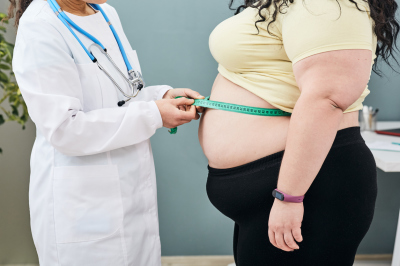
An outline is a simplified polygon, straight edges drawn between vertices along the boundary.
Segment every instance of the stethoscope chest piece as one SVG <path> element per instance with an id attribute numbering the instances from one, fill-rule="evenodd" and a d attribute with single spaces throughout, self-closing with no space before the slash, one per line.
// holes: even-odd
<path id="1" fill-rule="evenodd" d="M 99 68 L 112 82 L 121 93 L 126 99 L 118 102 L 118 106 L 122 106 L 131 99 L 136 97 L 140 91 L 144 88 L 145 84 L 141 73 L 132 69 L 128 71 L 128 79 L 109 54 L 106 49 L 104 49 L 99 45 L 97 43 L 93 43 L 89 48 L 90 52 L 95 59 L 93 62 L 96 63 Z M 97 59 L 93 54 L 93 48 L 97 48 L 112 64 L 122 78 L 122 79 L 126 81 L 129 87 L 130 91 L 129 93 L 126 93 L 119 85 L 116 81 L 100 62 Z"/>
<path id="2" fill-rule="evenodd" d="M 141 72 L 132 70 L 130 71 L 129 72 L 129 79 L 135 89 L 140 91 L 142 89 L 145 87 L 145 83 L 143 78 Z"/>

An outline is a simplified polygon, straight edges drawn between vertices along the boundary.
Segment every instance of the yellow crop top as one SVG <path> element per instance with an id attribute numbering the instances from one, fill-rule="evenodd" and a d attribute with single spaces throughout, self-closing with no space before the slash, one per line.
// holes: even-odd
<path id="1" fill-rule="evenodd" d="M 218 70 L 221 75 L 265 100 L 275 107 L 291 113 L 300 95 L 300 91 L 295 80 L 292 65 L 301 60 L 312 55 L 329 51 L 347 49 L 367 49 L 373 51 L 373 61 L 376 57 L 375 53 L 377 42 L 373 29 L 373 22 L 368 13 L 359 11 L 354 4 L 347 0 L 338 0 L 340 7 L 335 0 L 296 0 L 283 10 L 284 14 L 278 13 L 277 20 L 271 24 L 269 29 L 274 35 L 267 33 L 268 20 L 257 24 L 260 31 L 258 35 L 255 23 L 259 18 L 257 8 L 247 8 L 243 12 L 224 21 L 214 29 L 210 37 L 210 50 L 215 59 L 219 64 Z M 362 103 L 370 91 L 366 88 L 359 99 L 348 108 L 345 113 L 362 109 Z M 363 10 L 369 11 L 368 4 L 361 0 L 357 0 L 359 7 Z"/>

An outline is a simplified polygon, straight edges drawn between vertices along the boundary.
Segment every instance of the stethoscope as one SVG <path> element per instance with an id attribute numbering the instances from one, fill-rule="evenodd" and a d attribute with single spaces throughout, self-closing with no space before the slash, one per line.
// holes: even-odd
<path id="1" fill-rule="evenodd" d="M 140 72 L 133 69 L 128 59 L 123 46 L 118 35 L 109 19 L 101 7 L 97 4 L 88 4 L 95 10 L 100 11 L 108 24 L 117 42 L 119 47 L 126 66 L 128 71 L 129 78 L 126 78 L 125 74 L 122 72 L 108 53 L 106 48 L 102 44 L 102 43 L 93 36 L 81 28 L 72 21 L 63 11 L 55 0 L 47 0 L 50 6 L 57 16 L 69 30 L 77 40 L 90 58 L 108 77 L 126 99 L 118 102 L 118 106 L 122 106 L 131 99 L 136 97 L 145 84 Z M 94 47 L 100 50 L 104 54 L 117 70 L 118 72 L 128 84 L 132 93 L 130 94 L 125 93 L 122 89 L 112 77 L 93 55 L 92 50 Z M 76 29 L 79 32 L 87 37 L 94 42 L 89 48 L 89 50 L 85 47 L 79 38 L 72 29 L 70 25 Z"/>

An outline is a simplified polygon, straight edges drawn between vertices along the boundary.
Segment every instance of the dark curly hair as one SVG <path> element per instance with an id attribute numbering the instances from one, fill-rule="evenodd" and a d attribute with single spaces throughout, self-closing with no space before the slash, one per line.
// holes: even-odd
<path id="1" fill-rule="evenodd" d="M 370 15 L 374 22 L 374 31 L 377 37 L 378 41 L 376 52 L 377 58 L 376 60 L 380 59 L 393 68 L 389 60 L 391 56 L 398 65 L 400 64 L 395 57 L 395 52 L 398 51 L 396 42 L 400 29 L 399 21 L 396 18 L 396 12 L 398 8 L 398 5 L 395 0 L 361 0 L 369 4 L 370 8 Z M 278 13 L 282 13 L 283 8 L 288 7 L 295 0 L 267 0 L 263 1 L 255 0 L 244 0 L 244 3 L 234 10 L 236 10 L 235 14 L 239 13 L 247 7 L 259 8 L 259 15 L 261 19 L 257 21 L 255 27 L 259 23 L 269 20 L 268 27 L 269 29 L 270 24 L 276 21 Z M 8 17 L 11 18 L 15 16 L 15 26 L 18 27 L 19 19 L 33 0 L 19 0 L 17 5 L 17 0 L 9 0 L 11 4 L 8 11 Z M 361 10 L 355 0 L 347 0 L 355 5 L 360 12 L 366 12 Z M 380 74 L 376 63 L 374 66 L 374 71 L 378 74 Z M 268 11 L 271 6 L 274 6 L 274 11 L 271 15 Z M 230 8 L 232 9 L 235 0 L 230 0 Z M 271 17 L 267 17 L 263 14 L 267 14 Z M 265 9 L 267 13 L 262 14 Z M 335 1 L 339 4 L 338 0 Z"/>
<path id="2" fill-rule="evenodd" d="M 374 31 L 378 41 L 376 52 L 377 59 L 375 60 L 381 59 L 393 69 L 389 59 L 392 57 L 398 66 L 400 64 L 394 56 L 398 49 L 396 43 L 400 28 L 399 22 L 396 18 L 396 12 L 398 8 L 398 5 L 395 0 L 361 0 L 369 4 L 370 8 L 370 15 L 374 22 Z M 283 9 L 289 6 L 294 0 L 267 0 L 263 1 L 255 0 L 245 0 L 244 3 L 237 8 L 232 8 L 235 0 L 230 0 L 230 7 L 232 10 L 236 10 L 235 15 L 239 13 L 248 7 L 258 8 L 260 17 L 261 19 L 256 22 L 256 28 L 258 23 L 261 23 L 269 20 L 267 28 L 276 21 L 278 13 L 283 13 Z M 348 0 L 352 3 L 362 12 L 366 11 L 361 10 L 355 0 Z M 380 74 L 376 63 L 374 66 L 374 72 Z M 274 11 L 270 13 L 269 9 L 272 5 Z M 338 0 L 335 1 L 340 5 Z M 297 1 L 305 1 L 303 0 L 295 0 Z M 262 11 L 267 11 L 266 13 Z"/>
<path id="3" fill-rule="evenodd" d="M 8 18 L 13 18 L 15 12 L 15 26 L 18 27 L 20 18 L 25 11 L 33 0 L 19 0 L 17 5 L 17 0 L 8 0 L 10 1 L 10 5 L 8 11 Z"/>

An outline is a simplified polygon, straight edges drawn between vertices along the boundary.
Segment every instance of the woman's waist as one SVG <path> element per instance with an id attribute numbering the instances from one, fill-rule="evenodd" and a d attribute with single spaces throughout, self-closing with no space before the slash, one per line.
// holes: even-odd
<path id="1" fill-rule="evenodd" d="M 277 151 L 283 149 L 286 141 L 286 134 L 290 120 L 289 116 L 261 116 L 211 109 L 207 109 L 202 118 L 199 130 L 199 138 L 204 152 L 209 161 L 209 164 L 213 166 L 228 167 L 250 161 Z M 237 85 L 220 75 L 218 75 L 214 84 L 211 95 L 210 100 L 246 106 L 270 109 L 278 109 L 249 91 Z"/>
<path id="2" fill-rule="evenodd" d="M 233 113 L 220 115 L 224 111 L 214 110 L 207 110 L 202 119 L 199 130 L 199 140 L 205 154 L 209 161 L 210 166 L 218 168 L 225 168 L 232 167 L 246 163 L 268 155 L 281 150 L 285 149 L 286 140 L 289 123 L 288 117 L 254 117 L 250 115 Z M 271 121 L 275 118 L 277 121 Z"/>
<path id="3" fill-rule="evenodd" d="M 212 109 L 207 109 L 202 118 L 199 130 L 199 140 L 205 154 L 209 161 L 209 164 L 217 168 L 223 168 L 232 167 L 253 161 L 263 157 L 285 149 L 290 120 L 290 116 L 259 116 Z M 262 108 L 277 109 L 274 106 L 247 90 L 226 79 L 222 75 L 218 75 L 214 84 L 210 100 Z M 355 113 L 345 114 L 342 122 L 338 130 L 358 125 L 358 115 Z"/>
<path id="4" fill-rule="evenodd" d="M 273 105 L 263 98 L 258 96 L 252 91 L 250 87 L 243 87 L 240 85 L 236 84 L 219 73 L 216 78 L 212 88 L 210 100 L 235 104 L 254 107 L 272 109 L 279 109 Z"/>

